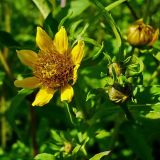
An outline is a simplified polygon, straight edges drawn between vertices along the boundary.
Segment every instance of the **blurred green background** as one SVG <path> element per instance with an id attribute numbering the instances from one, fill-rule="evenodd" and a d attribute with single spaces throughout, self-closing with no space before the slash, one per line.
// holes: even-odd
<path id="1" fill-rule="evenodd" d="M 129 101 L 127 105 L 135 120 L 134 124 L 127 120 L 125 114 L 120 105 L 110 101 L 106 91 L 106 86 L 108 79 L 108 55 L 113 61 L 121 57 L 124 61 L 123 53 L 129 54 L 133 48 L 126 41 L 128 26 L 139 18 L 143 18 L 145 23 L 149 24 L 155 28 L 159 28 L 160 22 L 160 11 L 159 13 L 160 2 L 156 0 L 130 0 L 116 5 L 106 14 L 97 4 L 98 1 L 102 7 L 112 6 L 114 0 L 60 0 L 1 0 L 0 3 L 0 160 L 31 160 L 35 158 L 37 160 L 64 160 L 88 160 L 96 154 L 102 153 L 95 158 L 90 160 L 99 160 L 102 155 L 107 155 L 100 159 L 119 160 L 160 160 L 160 88 L 159 84 L 160 80 L 160 67 L 159 63 L 160 59 L 160 41 L 158 40 L 153 47 L 146 47 L 134 50 L 137 57 L 143 62 L 144 67 L 139 76 L 144 83 L 132 82 L 135 102 Z M 49 104 L 43 107 L 32 107 L 31 105 L 38 90 L 17 89 L 13 83 L 15 79 L 27 77 L 32 75 L 32 71 L 27 67 L 20 63 L 15 50 L 24 49 L 28 49 L 38 51 L 35 41 L 36 31 L 36 26 L 42 26 L 51 37 L 54 37 L 59 25 L 63 25 L 68 33 L 70 46 L 74 45 L 75 40 L 82 38 L 85 42 L 85 56 L 79 70 L 77 83 L 73 86 L 75 93 L 73 100 L 69 105 L 70 112 L 66 109 L 66 104 L 60 102 L 58 91 Z M 122 38 L 122 46 L 117 45 L 117 40 L 112 29 L 108 13 L 115 22 L 115 26 L 120 31 Z M 69 119 L 71 114 L 73 122 Z M 109 153 L 104 151 L 112 151 Z"/>

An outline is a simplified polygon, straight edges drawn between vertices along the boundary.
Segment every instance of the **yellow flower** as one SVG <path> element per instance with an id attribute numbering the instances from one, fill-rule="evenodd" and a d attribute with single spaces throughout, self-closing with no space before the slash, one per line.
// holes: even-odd
<path id="1" fill-rule="evenodd" d="M 128 34 L 128 39 L 127 37 L 128 42 L 132 45 L 138 46 L 147 45 L 152 46 L 158 38 L 159 34 L 159 29 L 157 29 L 155 30 L 152 26 L 144 24 L 143 19 L 138 19 L 140 20 L 137 20 L 134 24 L 129 27 Z"/>
<path id="2" fill-rule="evenodd" d="M 68 46 L 68 39 L 66 31 L 64 27 L 60 27 L 62 28 L 56 33 L 54 40 L 51 39 L 48 35 L 41 27 L 37 27 L 36 42 L 40 50 L 38 54 L 33 51 L 29 50 L 23 50 L 17 51 L 18 56 L 21 62 L 26 65 L 32 68 L 33 72 L 33 77 L 29 77 L 22 80 L 16 80 L 14 83 L 16 87 L 28 88 L 31 89 L 39 87 L 40 89 L 36 96 L 34 102 L 31 104 L 34 106 L 42 106 L 48 103 L 51 99 L 56 91 L 59 89 L 61 90 L 61 101 L 66 101 L 70 102 L 74 94 L 72 86 L 77 80 L 77 71 L 79 67 L 84 54 L 84 42 L 81 40 L 79 40 L 77 45 L 71 50 Z"/>

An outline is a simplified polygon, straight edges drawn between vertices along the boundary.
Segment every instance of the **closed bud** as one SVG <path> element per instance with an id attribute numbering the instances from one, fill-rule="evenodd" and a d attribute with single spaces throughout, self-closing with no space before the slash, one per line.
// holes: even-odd
<path id="1" fill-rule="evenodd" d="M 130 94 L 128 93 L 127 95 L 126 90 L 125 92 L 123 88 L 122 91 L 120 89 L 113 87 L 115 86 L 111 86 L 108 88 L 108 92 L 109 98 L 110 100 L 116 103 L 122 103 L 126 101 L 129 97 Z"/>
<path id="2" fill-rule="evenodd" d="M 130 44 L 136 46 L 149 45 L 149 46 L 153 45 L 153 44 L 158 38 L 159 33 L 159 29 L 155 30 L 152 26 L 144 24 L 143 19 L 138 19 L 140 20 L 137 20 L 134 24 L 129 27 L 128 33 L 128 37 L 127 39 Z"/>
<path id="3" fill-rule="evenodd" d="M 113 75 L 113 69 L 114 71 L 116 75 L 116 76 L 120 76 L 122 72 L 122 70 L 119 64 L 117 63 L 113 63 L 111 64 L 110 64 L 108 68 L 109 70 L 109 74 L 112 75 Z"/>
<path id="4" fill-rule="evenodd" d="M 65 142 L 64 145 L 64 150 L 66 153 L 70 153 L 72 150 L 72 144 L 68 142 Z"/>

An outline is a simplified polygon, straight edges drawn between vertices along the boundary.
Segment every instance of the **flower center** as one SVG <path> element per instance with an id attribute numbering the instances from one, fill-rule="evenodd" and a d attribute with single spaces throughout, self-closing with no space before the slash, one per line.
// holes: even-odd
<path id="1" fill-rule="evenodd" d="M 36 77 L 37 77 L 42 84 L 42 86 L 46 87 L 50 89 L 55 89 L 61 86 L 62 86 L 66 85 L 69 81 L 73 79 L 73 70 L 74 66 L 70 56 L 67 54 L 61 54 L 56 52 L 54 53 L 45 53 L 41 52 L 38 56 L 39 56 L 38 60 L 35 66 L 34 67 L 33 72 L 35 76 Z"/>

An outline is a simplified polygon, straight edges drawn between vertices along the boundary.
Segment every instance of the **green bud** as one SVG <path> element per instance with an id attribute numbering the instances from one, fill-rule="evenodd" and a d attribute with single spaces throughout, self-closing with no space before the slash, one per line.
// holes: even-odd
<path id="1" fill-rule="evenodd" d="M 115 72 L 116 76 L 120 76 L 122 72 L 122 70 L 119 64 L 114 62 L 115 63 L 110 64 L 108 68 L 109 69 L 109 73 L 112 77 L 113 73 L 113 69 Z"/>

